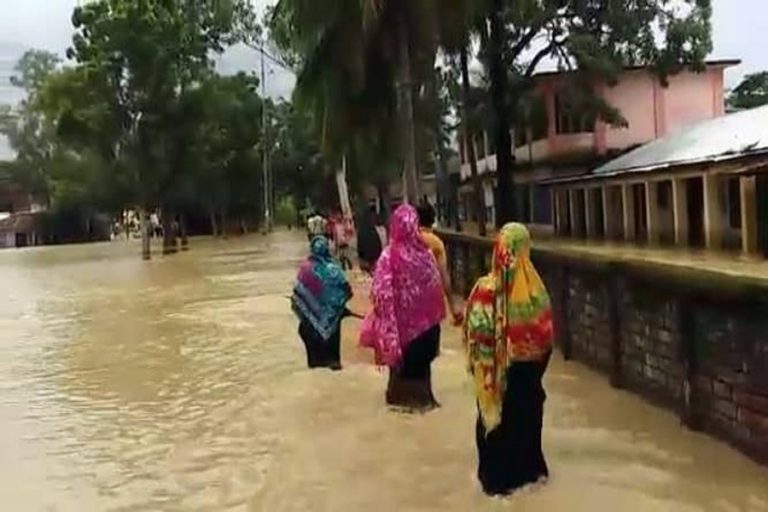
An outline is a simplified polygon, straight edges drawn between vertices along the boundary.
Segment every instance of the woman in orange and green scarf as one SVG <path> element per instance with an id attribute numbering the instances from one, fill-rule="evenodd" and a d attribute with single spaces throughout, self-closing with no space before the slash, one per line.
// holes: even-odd
<path id="1" fill-rule="evenodd" d="M 479 416 L 476 429 L 476 439 L 479 459 L 478 476 L 485 492 L 492 495 L 510 494 L 520 487 L 541 481 L 548 477 L 548 469 L 541 449 L 541 434 L 545 393 L 541 382 L 552 351 L 553 332 L 550 300 L 545 287 L 530 259 L 531 237 L 524 225 L 513 223 L 504 226 L 499 233 L 494 247 L 491 273 L 479 279 L 469 297 L 465 312 L 464 343 L 475 388 Z"/>

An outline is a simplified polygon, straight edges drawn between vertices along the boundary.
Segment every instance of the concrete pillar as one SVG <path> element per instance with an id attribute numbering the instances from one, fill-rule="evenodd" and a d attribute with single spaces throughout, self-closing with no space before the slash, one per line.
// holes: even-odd
<path id="1" fill-rule="evenodd" d="M 481 141 L 477 135 L 473 135 L 472 138 L 472 143 L 474 147 L 474 149 L 476 160 L 479 163 L 480 160 L 485 158 L 485 157 L 484 153 L 481 153 L 480 143 Z M 483 155 L 482 157 L 479 155 Z"/>
<path id="2" fill-rule="evenodd" d="M 635 206 L 634 196 L 631 184 L 623 184 L 622 188 L 624 231 L 624 236 L 626 241 L 634 241 L 636 237 Z"/>
<path id="3" fill-rule="evenodd" d="M 645 182 L 646 207 L 648 239 L 648 243 L 652 245 L 659 245 L 661 241 L 661 229 L 659 209 L 658 192 L 658 182 L 653 181 Z"/>
<path id="4" fill-rule="evenodd" d="M 741 230 L 742 250 L 746 255 L 755 256 L 759 254 L 758 218 L 757 205 L 757 179 L 753 176 L 740 178 L 741 225 Z"/>
<path id="5" fill-rule="evenodd" d="M 674 224 L 675 240 L 675 244 L 679 246 L 689 246 L 689 228 L 688 207 L 687 188 L 685 179 L 672 179 L 672 203 Z"/>
<path id="6" fill-rule="evenodd" d="M 708 173 L 703 176 L 704 221 L 706 248 L 712 250 L 718 250 L 722 248 L 723 230 L 722 224 L 723 224 L 720 201 L 720 192 L 719 188 L 720 180 L 718 176 L 713 174 Z"/>

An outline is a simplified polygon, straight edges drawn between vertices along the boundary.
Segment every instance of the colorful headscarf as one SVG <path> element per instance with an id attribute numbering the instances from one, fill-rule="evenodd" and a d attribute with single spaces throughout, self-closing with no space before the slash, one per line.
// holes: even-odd
<path id="1" fill-rule="evenodd" d="M 361 345 L 374 349 L 377 365 L 398 366 L 409 343 L 420 335 L 441 322 L 445 315 L 441 278 L 434 257 L 421 239 L 416 209 L 409 205 L 400 205 L 393 214 L 390 226 L 390 243 L 383 251 L 376 266 L 372 287 L 373 310 L 366 316 L 361 332 Z"/>
<path id="2" fill-rule="evenodd" d="M 346 304 L 352 295 L 351 290 L 341 266 L 332 257 L 327 239 L 322 236 L 317 236 L 312 239 L 310 246 L 311 252 L 309 258 L 300 266 L 292 297 L 292 309 L 300 320 L 309 322 L 322 338 L 327 341 L 337 328 L 346 308 Z"/>
<path id="3" fill-rule="evenodd" d="M 552 316 L 549 295 L 530 258 L 530 234 L 523 224 L 511 223 L 504 226 L 499 233 L 494 247 L 491 273 L 479 279 L 470 295 L 466 307 L 463 339 L 469 362 L 469 369 L 473 376 L 481 417 L 488 433 L 500 424 L 503 399 L 506 388 L 506 374 L 510 363 L 518 361 L 533 361 L 542 359 L 551 349 L 553 338 Z"/>

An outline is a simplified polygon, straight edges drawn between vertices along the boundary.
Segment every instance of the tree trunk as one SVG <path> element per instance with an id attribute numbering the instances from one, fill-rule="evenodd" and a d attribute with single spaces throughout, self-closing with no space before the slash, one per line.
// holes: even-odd
<path id="1" fill-rule="evenodd" d="M 455 230 L 458 232 L 462 232 L 462 226 L 459 214 L 459 197 L 460 175 L 455 178 L 449 176 L 449 189 L 451 209 L 450 216 Z"/>
<path id="2" fill-rule="evenodd" d="M 126 216 L 126 212 L 123 210 L 121 213 L 120 217 L 120 221 L 121 227 L 126 238 L 126 240 L 130 240 L 130 231 L 127 220 Z"/>
<path id="3" fill-rule="evenodd" d="M 181 250 L 185 251 L 189 250 L 189 242 L 186 223 L 186 219 L 184 214 L 179 214 L 179 224 L 181 243 Z"/>
<path id="4" fill-rule="evenodd" d="M 339 197 L 339 202 L 342 213 L 346 217 L 352 217 L 352 212 L 346 176 L 346 156 L 344 156 L 342 162 L 342 166 L 336 173 L 336 179 Z"/>
<path id="5" fill-rule="evenodd" d="M 163 241 L 163 255 L 168 255 L 178 253 L 177 242 L 177 238 L 173 221 L 174 217 L 168 210 L 164 209 L 162 213 Z"/>
<path id="6" fill-rule="evenodd" d="M 217 237 L 219 234 L 219 228 L 215 210 L 212 209 L 209 213 L 210 223 L 211 223 L 212 235 L 213 237 Z"/>
<path id="7" fill-rule="evenodd" d="M 222 208 L 220 212 L 220 234 L 222 238 L 226 239 L 228 234 L 227 227 L 227 216 L 226 209 Z"/>
<path id="8" fill-rule="evenodd" d="M 442 136 L 443 131 L 442 126 L 443 112 L 439 112 L 434 118 L 435 148 L 438 159 L 436 169 L 436 177 L 437 215 L 439 224 L 444 226 L 449 224 L 449 179 L 449 175 L 447 149 Z M 429 83 L 429 89 L 428 93 L 432 101 L 438 103 L 442 100 L 439 87 L 441 78 L 438 71 L 436 71 Z"/>
<path id="9" fill-rule="evenodd" d="M 465 142 L 465 153 L 470 166 L 473 189 L 473 198 L 474 208 L 476 212 L 478 225 L 478 232 L 480 236 L 486 236 L 486 212 L 484 194 L 481 180 L 478 173 L 475 148 L 474 147 L 473 132 L 471 128 L 469 105 L 470 99 L 470 82 L 468 64 L 468 55 L 467 46 L 461 49 L 460 58 L 462 81 L 462 95 L 463 99 L 462 103 L 463 131 Z"/>
<path id="10" fill-rule="evenodd" d="M 151 260 L 151 252 L 150 227 L 148 209 L 145 207 L 140 210 L 140 225 L 142 248 L 142 260 Z"/>
<path id="11" fill-rule="evenodd" d="M 377 186 L 377 193 L 379 201 L 379 213 L 384 219 L 388 219 L 390 214 L 390 205 L 389 188 L 388 184 L 384 183 L 379 183 Z"/>
<path id="12" fill-rule="evenodd" d="M 437 203 L 438 221 L 440 225 L 444 226 L 450 224 L 450 188 L 447 151 L 442 142 L 437 143 L 438 164 L 436 176 L 437 192 Z"/>
<path id="13" fill-rule="evenodd" d="M 513 158 L 508 106 L 506 100 L 508 93 L 508 84 L 507 69 L 503 61 L 502 52 L 504 43 L 506 39 L 506 30 L 502 16 L 504 0 L 492 0 L 492 7 L 489 20 L 490 30 L 488 60 L 492 109 L 494 113 L 494 133 L 497 162 L 497 191 L 495 199 L 496 213 L 496 226 L 499 228 L 514 218 L 516 200 L 512 176 Z"/>
<path id="14" fill-rule="evenodd" d="M 406 202 L 416 204 L 421 196 L 420 191 L 416 150 L 416 132 L 414 114 L 414 108 L 408 28 L 407 23 L 401 18 L 399 25 L 400 30 L 399 39 L 399 55 L 401 70 L 400 97 L 400 105 L 403 124 L 405 141 L 403 146 L 405 151 L 404 160 L 405 167 L 403 181 L 405 188 L 403 196 Z"/>

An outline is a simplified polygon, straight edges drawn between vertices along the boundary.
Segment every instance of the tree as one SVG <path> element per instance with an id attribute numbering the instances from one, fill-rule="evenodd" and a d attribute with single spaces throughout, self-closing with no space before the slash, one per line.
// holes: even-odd
<path id="1" fill-rule="evenodd" d="M 60 60 L 54 53 L 38 50 L 28 50 L 14 66 L 15 74 L 10 77 L 11 84 L 23 89 L 26 96 L 18 108 L 14 109 L 8 106 L 0 106 L 0 132 L 7 137 L 17 156 L 13 165 L 14 173 L 14 180 L 39 199 L 47 203 L 49 199 L 45 173 L 45 169 L 56 150 L 53 138 L 53 127 L 41 114 L 36 107 L 40 90 L 45 81 L 59 66 Z"/>
<path id="2" fill-rule="evenodd" d="M 513 152 L 510 130 L 517 124 L 515 98 L 531 84 L 531 77 L 545 58 L 555 59 L 561 68 L 580 70 L 585 75 L 612 83 L 623 67 L 633 65 L 653 65 L 662 77 L 688 67 L 700 70 L 704 59 L 711 50 L 711 0 L 683 0 L 676 2 L 661 0 L 527 0 L 523 1 L 490 0 L 485 22 L 481 28 L 482 56 L 489 77 L 492 109 L 494 116 L 494 136 L 497 153 L 497 224 L 501 225 L 516 217 L 512 176 Z M 597 111 L 597 115 L 611 122 L 616 122 L 617 113 L 600 101 L 591 101 L 589 105 Z M 583 82 L 574 84 L 574 88 L 587 85 Z"/>
<path id="3" fill-rule="evenodd" d="M 399 146 L 392 142 L 401 130 L 397 130 L 397 103 L 394 82 L 395 69 L 382 52 L 382 46 L 364 43 L 362 10 L 360 0 L 345 0 L 338 2 L 318 2 L 314 0 L 280 0 L 269 17 L 270 36 L 280 52 L 282 60 L 293 63 L 297 70 L 297 85 L 294 95 L 295 108 L 305 113 L 310 122 L 322 156 L 321 175 L 326 178 L 342 171 L 345 158 L 350 178 L 355 181 L 354 170 L 365 168 L 372 182 L 385 176 L 378 167 L 391 164 L 391 158 L 381 158 L 372 169 L 361 163 L 372 154 L 381 155 L 384 147 L 389 151 L 399 151 Z M 339 187 L 339 193 L 343 194 L 346 187 Z"/>
<path id="4" fill-rule="evenodd" d="M 209 75 L 212 68 L 210 54 L 223 51 L 224 47 L 246 37 L 253 32 L 250 4 L 245 0 L 149 0 L 138 2 L 127 0 L 99 0 L 75 9 L 73 15 L 75 33 L 68 57 L 100 81 L 98 89 L 105 95 L 103 103 L 109 106 L 115 130 L 115 156 L 128 163 L 127 167 L 134 170 L 137 200 L 142 210 L 143 258 L 148 259 L 150 255 L 146 223 L 148 210 L 163 204 L 163 185 L 174 171 L 169 167 L 171 160 L 166 152 L 174 145 L 169 139 L 169 130 L 179 99 L 187 87 Z"/>
<path id="5" fill-rule="evenodd" d="M 92 137 L 105 135 L 98 129 L 105 126 L 90 114 L 99 111 L 99 105 L 93 102 L 95 98 L 84 74 L 72 69 L 59 69 L 59 59 L 54 55 L 43 51 L 31 50 L 22 57 L 15 67 L 17 74 L 10 79 L 18 87 L 23 87 L 27 96 L 16 111 L 5 109 L 0 129 L 8 135 L 16 152 L 16 160 L 9 165 L 15 182 L 50 208 L 44 217 L 55 228 L 46 234 L 50 241 L 72 241 L 91 238 L 93 221 L 100 211 L 115 212 L 119 207 L 122 191 L 105 166 L 101 154 L 79 144 L 85 128 Z M 72 112 L 72 105 L 80 105 L 87 118 L 78 120 L 63 114 Z M 69 224 L 60 222 L 64 218 Z"/>
<path id="6" fill-rule="evenodd" d="M 436 17 L 442 6 L 431 0 L 369 0 L 363 2 L 364 6 L 363 18 L 365 26 L 366 45 L 377 50 L 389 60 L 397 73 L 398 105 L 403 133 L 402 152 L 404 168 L 405 199 L 414 202 L 420 199 L 420 173 L 418 167 L 419 158 L 417 154 L 417 121 L 415 113 L 415 92 L 425 85 L 424 79 L 432 73 L 438 46 L 439 29 Z"/>
<path id="7" fill-rule="evenodd" d="M 10 81 L 13 86 L 24 89 L 28 96 L 27 101 L 35 99 L 28 97 L 38 90 L 39 90 L 44 81 L 59 67 L 61 60 L 57 55 L 47 51 L 33 49 L 25 52 L 19 61 L 15 65 L 14 70 L 17 74 L 10 77 Z"/>
<path id="8" fill-rule="evenodd" d="M 768 71 L 755 73 L 746 75 L 739 85 L 731 91 L 727 99 L 728 107 L 735 109 L 749 109 L 768 104 Z"/>

